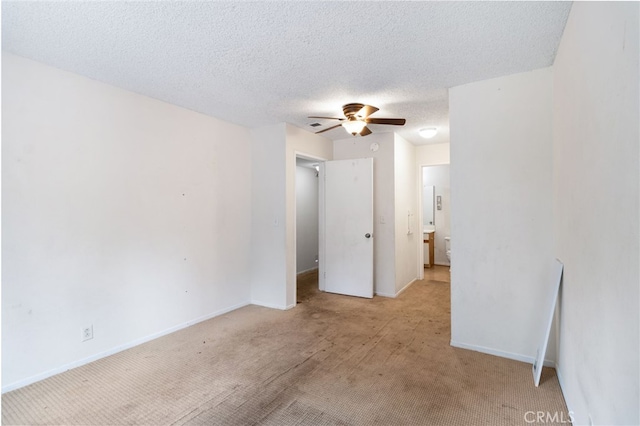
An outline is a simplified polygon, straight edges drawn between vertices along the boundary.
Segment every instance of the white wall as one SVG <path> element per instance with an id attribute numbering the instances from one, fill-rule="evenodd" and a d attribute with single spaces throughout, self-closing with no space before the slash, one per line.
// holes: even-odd
<path id="1" fill-rule="evenodd" d="M 448 164 L 450 163 L 450 143 L 443 143 L 439 144 L 435 144 L 416 146 L 416 164 L 419 166 L 426 166 Z"/>
<path id="2" fill-rule="evenodd" d="M 364 158 L 373 158 L 374 212 L 374 228 L 373 232 L 374 246 L 374 293 L 391 297 L 395 295 L 395 240 L 394 161 L 394 133 L 374 133 L 365 137 L 357 137 L 349 136 L 345 139 L 337 140 L 333 142 L 334 149 L 333 158 L 337 160 Z M 377 143 L 380 147 L 376 152 L 371 151 L 369 146 L 373 143 Z"/>
<path id="3" fill-rule="evenodd" d="M 415 153 L 415 146 L 396 134 L 394 134 L 394 169 L 395 231 L 395 291 L 396 295 L 417 279 L 418 263 L 417 251 L 422 239 L 422 229 L 417 196 L 418 186 L 415 178 L 417 171 Z"/>
<path id="4" fill-rule="evenodd" d="M 296 220 L 296 272 L 299 273 L 318 268 L 317 257 L 319 253 L 318 226 L 319 224 L 318 209 L 318 178 L 316 170 L 306 167 L 296 166 Z"/>
<path id="5" fill-rule="evenodd" d="M 452 344 L 525 361 L 533 361 L 545 321 L 538 305 L 545 298 L 540 285 L 548 280 L 548 268 L 554 258 L 552 248 L 551 156 L 552 142 L 552 73 L 550 68 L 450 88 L 451 158 L 451 178 L 452 320 Z"/>
<path id="6" fill-rule="evenodd" d="M 598 2 L 590 3 L 575 2 L 572 8 L 553 68 L 554 100 L 553 191 L 555 250 L 565 267 L 562 295 L 558 368 L 566 401 L 578 424 L 589 424 L 590 416 L 594 424 L 623 425 L 640 425 L 639 356 L 639 261 L 640 257 L 639 240 L 639 110 L 639 3 Z"/>
<path id="7" fill-rule="evenodd" d="M 286 156 L 286 141 L 285 124 L 280 124 L 252 129 L 251 154 L 252 197 L 251 202 L 251 303 L 272 308 L 286 309 L 287 291 L 286 287 L 287 277 L 286 267 L 287 255 L 286 232 Z"/>
<path id="8" fill-rule="evenodd" d="M 246 166 L 250 153 L 250 137 L 247 129 L 8 54 L 2 53 L 2 384 L 4 392 L 245 304 L 249 303 L 250 177 Z M 93 324 L 94 339 L 81 343 L 81 328 Z"/>
<path id="9" fill-rule="evenodd" d="M 435 238 L 434 262 L 438 265 L 450 265 L 446 253 L 445 237 L 450 235 L 450 169 L 449 165 L 440 165 L 436 166 L 426 166 L 421 168 L 423 173 L 422 186 L 435 186 L 434 209 L 434 223 L 436 227 Z M 428 264 L 428 244 L 424 244 L 424 255 L 423 264 Z M 440 196 L 442 201 L 442 209 L 437 211 L 437 197 Z"/>
<path id="10" fill-rule="evenodd" d="M 296 302 L 295 200 L 296 188 L 295 182 L 296 156 L 300 153 L 309 158 L 331 159 L 332 151 L 331 141 L 323 137 L 284 123 L 252 129 L 252 164 L 253 168 L 252 193 L 252 224 L 251 255 L 252 273 L 251 287 L 252 303 L 279 309 L 288 309 L 294 307 Z"/>

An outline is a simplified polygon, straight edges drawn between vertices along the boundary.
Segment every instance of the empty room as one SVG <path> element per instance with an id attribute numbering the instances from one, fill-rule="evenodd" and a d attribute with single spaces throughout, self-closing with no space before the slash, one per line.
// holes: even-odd
<path id="1" fill-rule="evenodd" d="M 640 2 L 352 2 L 2 1 L 2 284 L 2 423 L 9 425 L 504 425 L 523 424 L 640 425 Z"/>

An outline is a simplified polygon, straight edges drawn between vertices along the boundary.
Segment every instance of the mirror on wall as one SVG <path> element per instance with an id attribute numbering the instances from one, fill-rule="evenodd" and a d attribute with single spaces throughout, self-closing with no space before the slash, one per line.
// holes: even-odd
<path id="1" fill-rule="evenodd" d="M 423 210 L 423 229 L 435 229 L 434 216 L 435 194 L 435 186 L 431 185 L 423 185 Z"/>

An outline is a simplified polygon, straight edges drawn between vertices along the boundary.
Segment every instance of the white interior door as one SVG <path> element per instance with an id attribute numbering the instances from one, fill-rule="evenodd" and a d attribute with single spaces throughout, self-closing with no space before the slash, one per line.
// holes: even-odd
<path id="1" fill-rule="evenodd" d="M 321 237 L 324 236 L 324 262 L 321 262 L 321 289 L 328 292 L 369 298 L 373 296 L 373 158 L 333 161 L 326 161 L 323 166 L 324 184 L 323 197 L 324 201 L 321 213 L 324 224 Z"/>

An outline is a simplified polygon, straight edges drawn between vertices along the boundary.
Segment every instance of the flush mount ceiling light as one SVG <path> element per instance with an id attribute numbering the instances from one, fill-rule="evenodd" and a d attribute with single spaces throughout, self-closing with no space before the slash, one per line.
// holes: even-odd
<path id="1" fill-rule="evenodd" d="M 428 139 L 432 138 L 436 135 L 438 131 L 436 127 L 432 127 L 430 128 L 424 128 L 419 130 L 419 132 L 420 136 L 426 139 Z"/>

